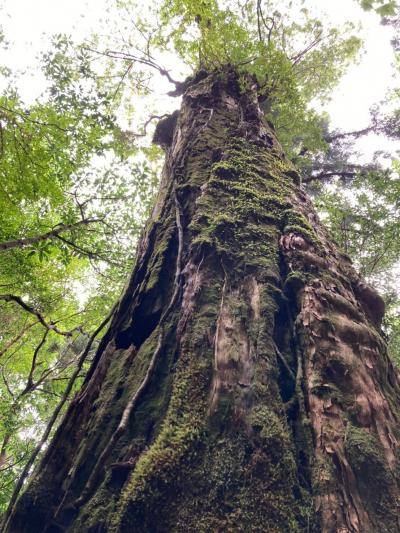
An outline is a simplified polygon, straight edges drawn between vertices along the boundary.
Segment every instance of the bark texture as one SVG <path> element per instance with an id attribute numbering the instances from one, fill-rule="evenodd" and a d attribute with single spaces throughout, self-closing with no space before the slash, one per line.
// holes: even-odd
<path id="1" fill-rule="evenodd" d="M 11 518 L 7 532 L 290 532 L 359 533 L 400 531 L 398 512 L 399 383 L 379 328 L 384 308 L 381 298 L 358 276 L 347 257 L 330 241 L 300 183 L 299 176 L 284 155 L 271 127 L 264 121 L 258 105 L 256 87 L 252 79 L 228 70 L 212 74 L 200 73 L 184 93 L 181 111 L 158 128 L 155 139 L 167 149 L 158 202 L 142 236 L 134 272 L 108 332 L 104 337 L 83 388 L 70 407 L 51 444 Z"/>

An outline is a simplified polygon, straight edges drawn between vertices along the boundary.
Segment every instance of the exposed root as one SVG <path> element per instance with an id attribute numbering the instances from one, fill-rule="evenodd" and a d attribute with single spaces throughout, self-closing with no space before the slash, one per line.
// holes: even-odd
<path id="1" fill-rule="evenodd" d="M 288 363 L 283 355 L 279 350 L 275 342 L 274 343 L 274 347 L 276 354 L 285 367 L 288 373 L 294 382 L 297 384 L 297 378 L 290 367 Z"/>
<path id="2" fill-rule="evenodd" d="M 163 345 L 163 339 L 164 333 L 160 330 L 157 346 L 154 352 L 145 376 L 139 387 L 129 401 L 124 410 L 118 425 L 107 445 L 99 457 L 85 486 L 80 497 L 73 503 L 74 508 L 78 508 L 85 503 L 90 496 L 95 486 L 97 480 L 107 460 L 114 449 L 116 444 L 124 433 L 128 425 L 131 414 L 141 396 L 145 390 L 153 374 L 157 360 Z M 59 508 L 61 508 L 62 503 Z"/>

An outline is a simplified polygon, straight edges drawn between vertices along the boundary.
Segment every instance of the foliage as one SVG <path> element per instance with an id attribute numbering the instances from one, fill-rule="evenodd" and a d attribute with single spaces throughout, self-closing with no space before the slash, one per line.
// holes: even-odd
<path id="1" fill-rule="evenodd" d="M 321 187 L 316 198 L 316 205 L 335 239 L 341 247 L 355 262 L 357 268 L 385 297 L 387 309 L 385 327 L 390 340 L 389 346 L 391 354 L 400 363 L 399 339 L 400 335 L 399 313 L 400 305 L 397 283 L 400 252 L 400 179 L 398 163 L 394 162 L 392 168 L 385 169 L 379 168 L 365 172 L 357 170 L 354 177 L 347 184 L 337 178 Z"/>
<path id="2" fill-rule="evenodd" d="M 13 77 L 0 99 L 0 319 L 2 326 L 0 341 L 0 508 L 9 500 L 16 475 L 22 467 L 60 397 L 90 334 L 94 330 L 118 297 L 134 256 L 135 243 L 141 226 L 151 204 L 156 184 L 155 171 L 143 160 L 137 158 L 138 148 L 119 128 L 116 114 L 117 102 L 92 69 L 88 54 L 63 36 L 56 36 L 51 50 L 42 56 L 42 65 L 48 81 L 47 92 L 29 106 L 22 101 L 15 87 L 17 80 Z M 28 311 L 16 300 L 6 301 L 7 294 L 14 295 L 27 305 Z M 48 330 L 38 318 L 38 313 L 49 326 Z M 53 330 L 54 323 L 62 335 Z"/>
<path id="3" fill-rule="evenodd" d="M 202 2 L 166 0 L 161 11 L 162 26 L 156 39 L 157 44 L 166 46 L 169 41 L 173 43 L 176 53 L 195 70 L 200 68 L 213 69 L 225 64 L 234 64 L 242 70 L 253 74 L 257 80 L 264 111 L 273 122 L 280 141 L 289 155 L 296 155 L 306 143 L 309 151 L 316 151 L 325 148 L 320 126 L 322 118 L 309 104 L 318 100 L 326 100 L 348 66 L 355 58 L 361 46 L 354 24 L 349 23 L 342 29 L 331 27 L 313 16 L 302 2 L 290 2 L 292 15 L 287 14 L 286 6 L 272 0 L 263 3 L 253 0 L 246 2 L 229 1 L 223 3 L 224 7 L 215 0 Z"/>
<path id="4" fill-rule="evenodd" d="M 376 12 L 382 16 L 394 15 L 398 9 L 398 5 L 396 0 L 360 0 L 360 5 L 361 3 L 362 8 L 368 11 L 372 10 L 376 10 Z"/>

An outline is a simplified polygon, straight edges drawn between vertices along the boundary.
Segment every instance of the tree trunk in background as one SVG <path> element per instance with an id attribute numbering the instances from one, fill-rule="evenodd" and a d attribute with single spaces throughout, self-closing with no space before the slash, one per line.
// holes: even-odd
<path id="1" fill-rule="evenodd" d="M 236 72 L 228 70 L 213 75 L 199 74 L 184 95 L 181 111 L 158 125 L 155 139 L 166 148 L 166 160 L 157 204 L 141 240 L 134 272 L 109 330 L 102 342 L 80 394 L 75 398 L 32 480 L 19 502 L 7 529 L 12 532 L 322 532 L 400 532 L 398 519 L 399 477 L 398 457 L 400 388 L 379 329 L 384 306 L 379 295 L 362 281 L 347 258 L 330 241 L 299 181 L 299 176 L 283 154 L 270 126 L 263 121 L 252 79 L 239 80 Z"/>

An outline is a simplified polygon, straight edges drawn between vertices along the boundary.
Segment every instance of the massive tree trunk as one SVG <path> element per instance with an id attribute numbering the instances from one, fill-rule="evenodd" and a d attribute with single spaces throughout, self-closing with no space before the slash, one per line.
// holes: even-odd
<path id="1" fill-rule="evenodd" d="M 364 283 L 346 258 L 329 239 L 300 183 L 298 174 L 285 157 L 271 127 L 262 118 L 253 81 L 228 69 L 222 73 L 198 75 L 185 92 L 180 112 L 159 124 L 155 138 L 166 147 L 166 158 L 157 205 L 141 239 L 135 269 L 109 330 L 102 341 L 82 389 L 75 398 L 12 517 L 7 530 L 13 532 L 297 532 L 399 532 L 398 507 L 399 382 L 379 328 L 384 306 L 378 294 Z"/>

